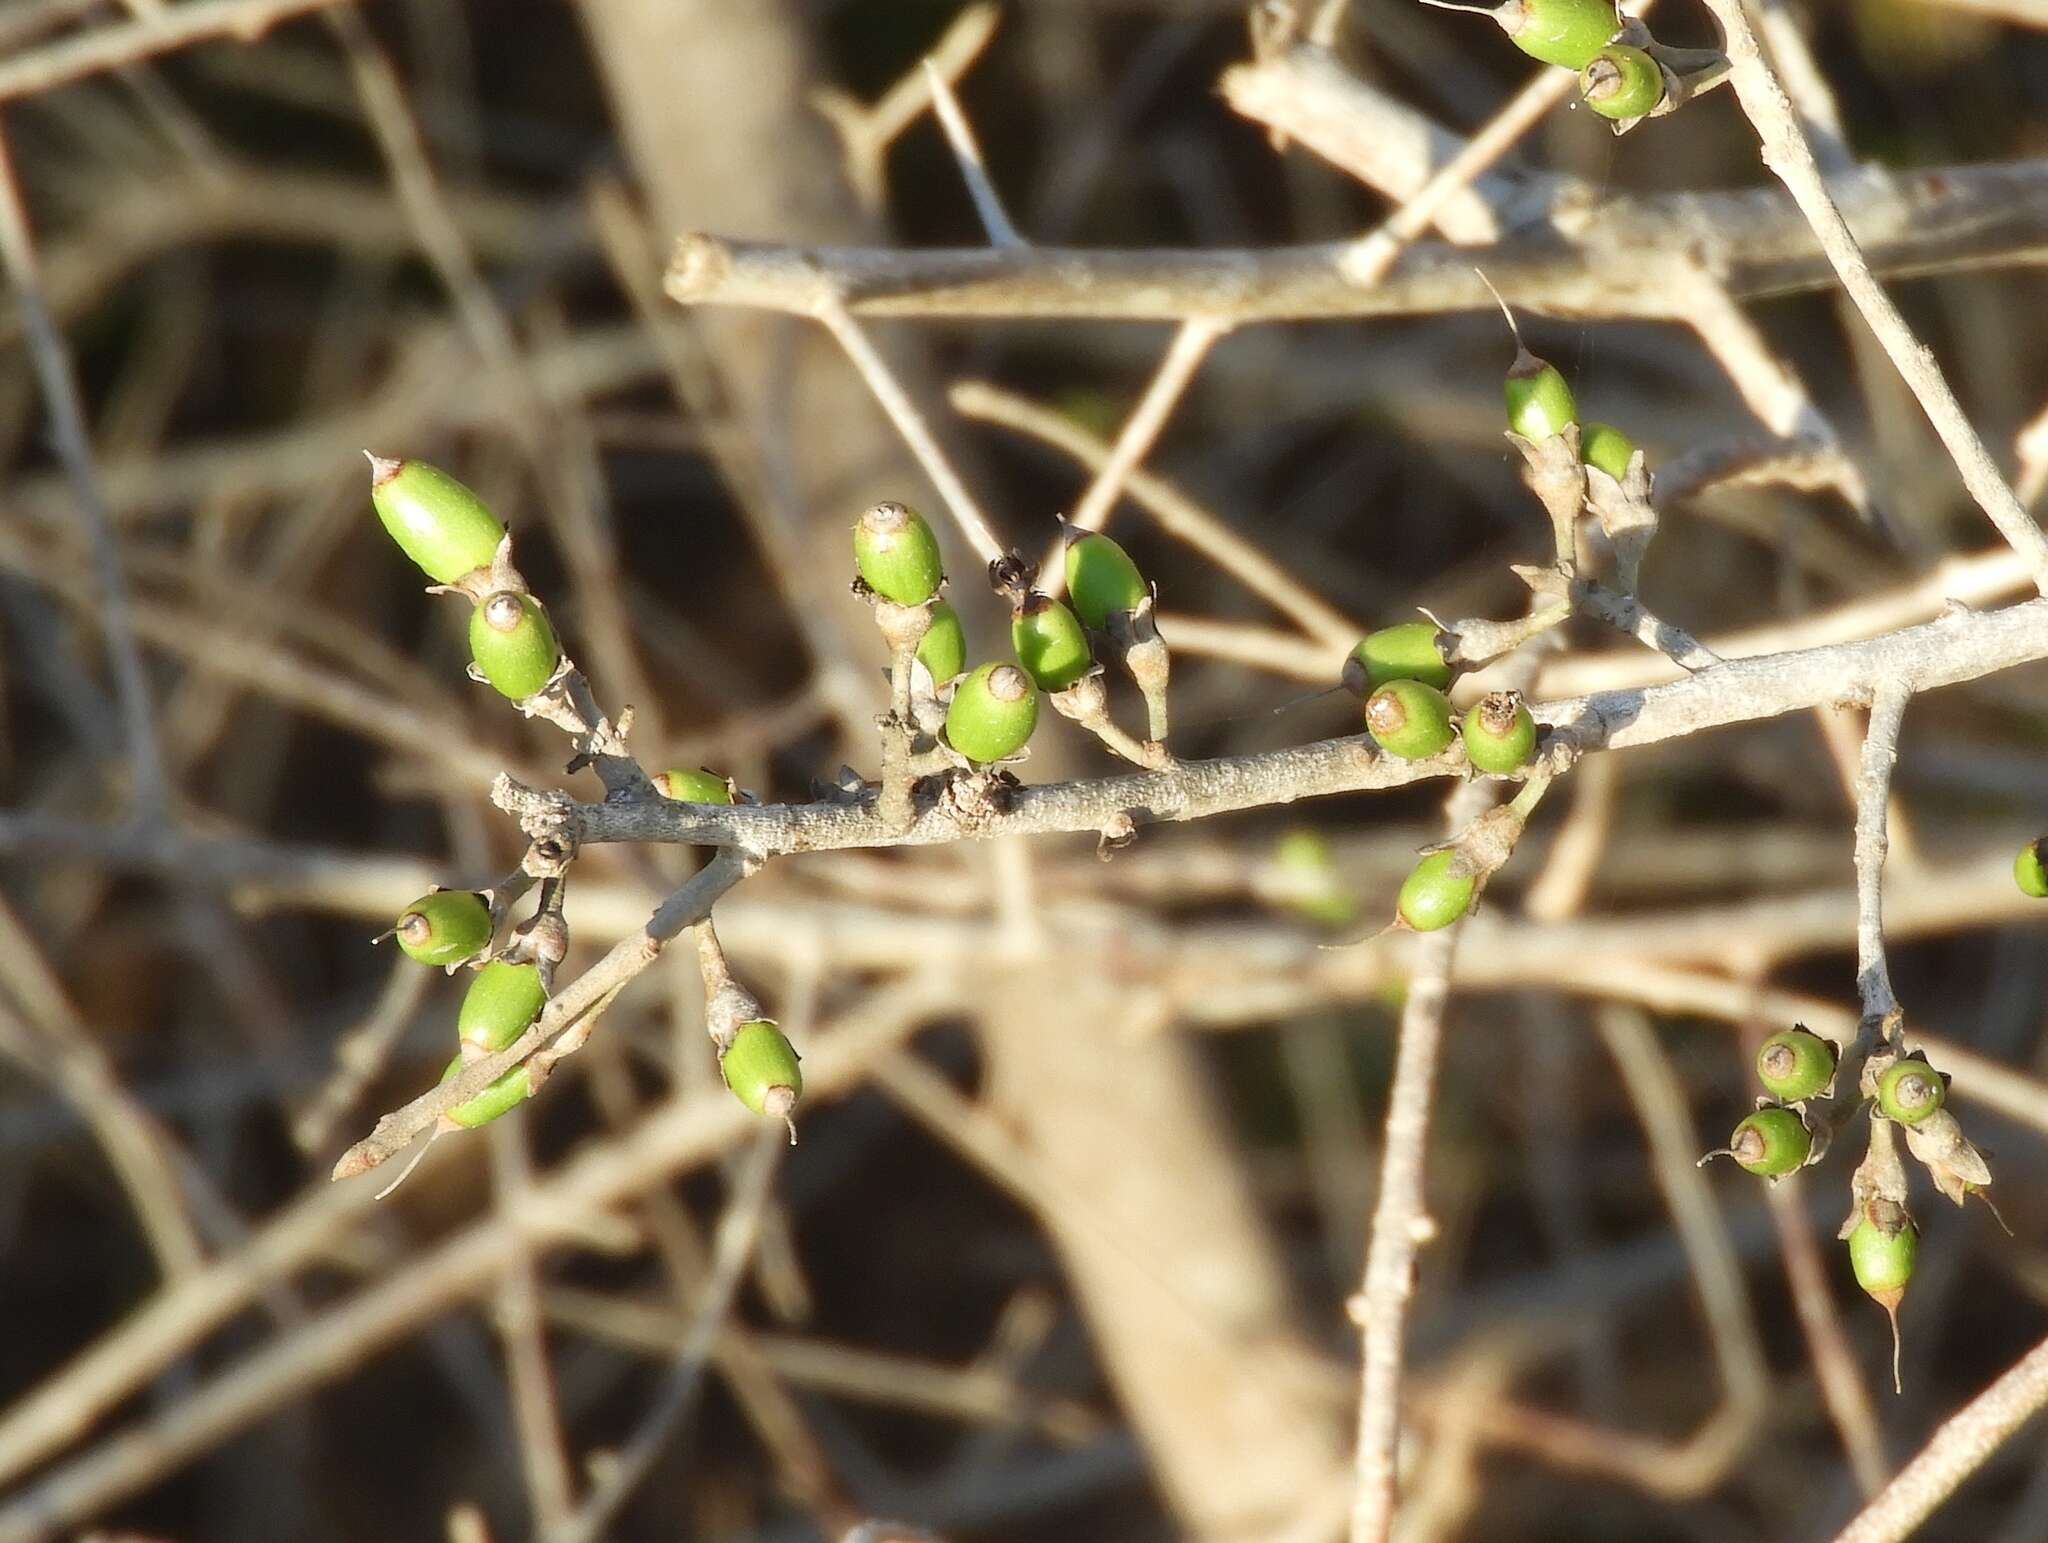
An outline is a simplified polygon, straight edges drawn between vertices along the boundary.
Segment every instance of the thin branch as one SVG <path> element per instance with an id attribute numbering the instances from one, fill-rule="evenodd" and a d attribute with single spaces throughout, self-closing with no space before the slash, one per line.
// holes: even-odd
<path id="1" fill-rule="evenodd" d="M 250 44 L 280 21 L 333 4 L 335 0 L 189 0 L 125 24 L 101 27 L 19 55 L 0 65 L 0 102 L 45 91 L 197 42 L 225 36 Z"/>
<path id="2" fill-rule="evenodd" d="M 933 109 L 952 150 L 973 203 L 993 246 L 1015 248 L 1029 245 L 1017 230 L 987 171 L 978 142 L 945 74 L 934 57 L 926 57 L 922 62 Z"/>
<path id="3" fill-rule="evenodd" d="M 1894 682 L 1881 687 L 1875 696 L 1865 737 L 1857 789 L 1855 855 L 1858 907 L 1857 938 L 1858 983 L 1865 1021 L 1881 1020 L 1897 1006 L 1887 967 L 1882 916 L 1882 875 L 1888 847 L 1887 814 L 1891 776 L 1897 753 L 1897 740 L 1904 711 L 1911 694 L 1910 686 Z"/>

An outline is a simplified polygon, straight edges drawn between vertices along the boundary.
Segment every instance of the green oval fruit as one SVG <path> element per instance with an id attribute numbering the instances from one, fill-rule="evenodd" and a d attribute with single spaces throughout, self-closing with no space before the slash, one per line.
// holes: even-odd
<path id="1" fill-rule="evenodd" d="M 466 1128 L 476 1128 L 504 1115 L 531 1096 L 532 1088 L 528 1068 L 522 1064 L 507 1072 L 470 1100 L 447 1111 L 447 1118 Z M 463 1059 L 459 1054 L 449 1064 L 441 1080 L 444 1084 L 462 1069 Z"/>
<path id="2" fill-rule="evenodd" d="M 1581 425 L 1581 457 L 1583 462 L 1604 472 L 1619 482 L 1625 477 L 1637 448 L 1626 434 L 1609 424 L 1589 421 Z"/>
<path id="3" fill-rule="evenodd" d="M 1755 1112 L 1737 1126 L 1730 1139 L 1729 1152 L 1737 1163 L 1751 1173 L 1763 1176 L 1777 1176 L 1792 1172 L 1804 1164 L 1812 1149 L 1812 1136 L 1796 1112 L 1782 1108 L 1768 1107 Z"/>
<path id="4" fill-rule="evenodd" d="M 2023 893 L 2033 898 L 2048 898 L 2048 836 L 2022 846 L 2016 857 L 2013 871 L 2016 884 Z"/>
<path id="5" fill-rule="evenodd" d="M 1580 85 L 1582 98 L 1593 111 L 1612 120 L 1636 119 L 1652 111 L 1664 98 L 1665 84 L 1661 66 L 1645 51 L 1629 45 L 1609 45 L 1598 52 L 1581 70 Z"/>
<path id="6" fill-rule="evenodd" d="M 803 1091 L 798 1055 L 775 1023 L 763 1019 L 743 1024 L 720 1059 L 721 1071 L 729 1088 L 749 1110 L 757 1114 L 787 1120 Z"/>
<path id="7" fill-rule="evenodd" d="M 1364 707 L 1364 723 L 1376 743 L 1389 754 L 1413 761 L 1436 755 L 1451 744 L 1456 735 L 1454 714 L 1449 700 L 1440 690 L 1415 680 L 1392 680 L 1374 692 Z"/>
<path id="8" fill-rule="evenodd" d="M 659 793 L 672 800 L 692 803 L 730 805 L 734 801 L 727 780 L 706 769 L 693 769 L 674 768 L 659 774 L 651 779 Z"/>
<path id="9" fill-rule="evenodd" d="M 1887 1305 L 1894 1305 L 1913 1275 L 1917 1258 L 1917 1231 L 1909 1220 L 1897 1233 L 1887 1234 L 1866 1214 L 1851 1232 L 1848 1241 L 1852 1270 L 1859 1285 L 1867 1293 L 1883 1302 L 1888 1295 L 1892 1300 Z"/>
<path id="10" fill-rule="evenodd" d="M 1888 1118 L 1905 1125 L 1917 1125 L 1942 1106 L 1946 1090 L 1942 1078 L 1918 1055 L 1897 1059 L 1881 1074 L 1878 1082 L 1877 1101 L 1880 1110 Z"/>
<path id="11" fill-rule="evenodd" d="M 1827 1086 L 1833 1077 L 1836 1064 L 1836 1049 L 1826 1040 L 1799 1026 L 1770 1036 L 1759 1049 L 1756 1066 L 1759 1081 L 1774 1098 L 1790 1102 L 1811 1098 Z"/>
<path id="12" fill-rule="evenodd" d="M 1537 725 L 1518 691 L 1492 691 L 1469 709 L 1462 722 L 1462 734 L 1468 759 L 1479 771 L 1505 775 L 1523 767 L 1534 754 L 1537 738 Z"/>
<path id="13" fill-rule="evenodd" d="M 978 763 L 989 764 L 1003 760 L 1023 746 L 1035 728 L 1038 711 L 1038 695 L 1029 677 L 1014 665 L 991 663 L 978 667 L 959 684 L 947 713 L 945 728 L 947 741 L 961 754 Z"/>
<path id="14" fill-rule="evenodd" d="M 504 696 L 519 701 L 541 690 L 552 677 L 560 657 L 559 647 L 542 605 L 531 596 L 502 591 L 490 596 L 473 610 L 468 631 L 472 658 L 483 677 Z"/>
<path id="15" fill-rule="evenodd" d="M 373 506 L 385 528 L 404 553 L 437 583 L 451 583 L 474 569 L 490 564 L 506 531 L 473 490 L 424 462 L 391 460 L 371 455 Z"/>
<path id="16" fill-rule="evenodd" d="M 401 949 L 412 959 L 427 965 L 451 965 L 469 958 L 487 945 L 493 932 L 488 906 L 479 894 L 464 891 L 438 890 L 418 899 L 398 919 L 392 931 Z"/>
<path id="17" fill-rule="evenodd" d="M 1570 386 L 1557 368 L 1522 349 L 1504 381 L 1504 391 L 1509 427 L 1518 435 L 1535 443 L 1550 439 L 1576 420 L 1576 403 Z"/>
<path id="18" fill-rule="evenodd" d="M 1136 610 L 1150 592 L 1135 564 L 1120 545 L 1103 534 L 1088 532 L 1072 540 L 1065 550 L 1065 572 L 1073 610 L 1088 627 L 1102 629 L 1111 614 Z"/>
<path id="19" fill-rule="evenodd" d="M 494 959 L 477 972 L 458 1011 L 458 1040 L 493 1053 L 512 1044 L 540 1014 L 547 1000 L 537 966 Z"/>
<path id="20" fill-rule="evenodd" d="M 1344 926 L 1357 918 L 1358 903 L 1355 897 L 1345 890 L 1332 858 L 1329 844 L 1319 831 L 1301 826 L 1284 833 L 1274 849 L 1273 864 L 1293 880 L 1285 902 L 1307 919 L 1331 927 Z"/>
<path id="21" fill-rule="evenodd" d="M 1418 680 L 1439 690 L 1449 688 L 1454 669 L 1444 657 L 1439 641 L 1440 629 L 1433 621 L 1416 621 L 1378 629 L 1362 638 L 1346 659 L 1343 683 L 1357 695 L 1368 696 L 1393 679 Z"/>
<path id="22" fill-rule="evenodd" d="M 957 611 L 942 599 L 933 604 L 929 626 L 916 651 L 916 658 L 923 663 L 935 683 L 945 683 L 960 674 L 965 667 L 966 659 L 964 630 Z"/>
<path id="23" fill-rule="evenodd" d="M 941 554 L 936 537 L 920 514 L 899 502 L 885 501 L 868 508 L 853 528 L 856 566 L 861 577 L 873 591 L 902 606 L 921 605 L 936 593 L 944 577 Z"/>
<path id="24" fill-rule="evenodd" d="M 1032 592 L 1013 614 L 1012 637 L 1017 659 L 1041 691 L 1062 691 L 1087 674 L 1093 662 L 1088 639 L 1080 622 L 1065 604 L 1041 593 Z"/>
<path id="25" fill-rule="evenodd" d="M 1397 900 L 1397 913 L 1401 921 L 1414 931 L 1433 931 L 1447 926 L 1464 916 L 1470 908 L 1476 889 L 1476 876 L 1455 871 L 1455 852 L 1445 851 L 1426 855 L 1403 881 Z"/>
<path id="26" fill-rule="evenodd" d="M 1583 69 L 1621 27 L 1612 0 L 1507 0 L 1491 14 L 1519 50 L 1544 62 L 1575 70 Z"/>

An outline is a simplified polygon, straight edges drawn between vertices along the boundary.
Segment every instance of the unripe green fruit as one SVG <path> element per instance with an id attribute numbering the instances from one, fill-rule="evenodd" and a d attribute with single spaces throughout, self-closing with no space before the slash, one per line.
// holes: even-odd
<path id="1" fill-rule="evenodd" d="M 1917 1125 L 1942 1106 L 1946 1091 L 1942 1078 L 1918 1055 L 1895 1060 L 1879 1077 L 1877 1095 L 1878 1108 L 1888 1118 L 1905 1125 Z"/>
<path id="2" fill-rule="evenodd" d="M 1609 424 L 1589 421 L 1581 424 L 1581 459 L 1587 465 L 1597 468 L 1618 481 L 1624 479 L 1637 448 L 1625 433 Z"/>
<path id="3" fill-rule="evenodd" d="M 451 583 L 476 568 L 490 564 L 506 531 L 474 491 L 436 468 L 419 461 L 398 461 L 372 456 L 372 501 L 383 525 L 405 554 L 437 583 Z"/>
<path id="4" fill-rule="evenodd" d="M 2013 871 L 2016 884 L 2023 893 L 2033 898 L 2048 898 L 2048 836 L 2022 846 L 2016 857 Z"/>
<path id="5" fill-rule="evenodd" d="M 1611 45 L 1602 49 L 1581 71 L 1580 84 L 1582 98 L 1593 111 L 1609 119 L 1627 120 L 1641 117 L 1655 108 L 1664 98 L 1665 84 L 1662 70 L 1657 61 L 1641 49 L 1627 45 Z"/>
<path id="6" fill-rule="evenodd" d="M 929 626 L 916 651 L 916 658 L 923 663 L 935 683 L 945 683 L 960 674 L 965 667 L 966 658 L 964 629 L 957 613 L 946 601 L 933 603 Z"/>
<path id="7" fill-rule="evenodd" d="M 1035 728 L 1038 712 L 1037 691 L 1024 671 L 1010 664 L 990 663 L 978 667 L 958 685 L 946 717 L 945 736 L 954 749 L 976 763 L 989 764 L 1003 760 L 1023 746 Z"/>
<path id="8" fill-rule="evenodd" d="M 1570 387 L 1559 370 L 1525 351 L 1519 353 L 1505 380 L 1504 392 L 1509 426 L 1518 436 L 1538 444 L 1562 432 L 1564 428 L 1576 421 L 1576 402 Z"/>
<path id="9" fill-rule="evenodd" d="M 1013 614 L 1012 639 L 1018 661 L 1041 691 L 1062 691 L 1088 673 L 1093 661 L 1086 633 L 1073 612 L 1061 602 L 1036 591 L 1028 596 Z"/>
<path id="10" fill-rule="evenodd" d="M 398 919 L 392 931 L 401 949 L 412 959 L 427 965 L 451 965 L 472 957 L 488 943 L 493 931 L 488 907 L 480 895 L 465 891 L 439 890 L 419 898 Z"/>
<path id="11" fill-rule="evenodd" d="M 1320 832 L 1306 827 L 1288 830 L 1275 846 L 1273 864 L 1299 881 L 1299 888 L 1287 897 L 1287 903 L 1309 920 L 1334 928 L 1355 920 L 1359 908 L 1356 898 L 1345 890 L 1333 861 L 1329 845 Z"/>
<path id="12" fill-rule="evenodd" d="M 1508 0 L 1491 14 L 1519 49 L 1544 62 L 1575 70 L 1582 69 L 1621 27 L 1612 0 Z"/>
<path id="13" fill-rule="evenodd" d="M 758 1020 L 742 1025 L 720 1059 L 721 1071 L 729 1088 L 749 1110 L 757 1114 L 787 1120 L 801 1095 L 802 1083 L 798 1054 L 773 1021 Z"/>
<path id="14" fill-rule="evenodd" d="M 1403 881 L 1397 901 L 1397 915 L 1408 927 L 1418 932 L 1439 930 L 1458 920 L 1469 911 L 1476 890 L 1477 876 L 1456 871 L 1454 866 L 1456 854 L 1450 850 L 1426 855 Z"/>
<path id="15" fill-rule="evenodd" d="M 1756 1066 L 1759 1081 L 1774 1098 L 1790 1102 L 1811 1098 L 1827 1086 L 1835 1073 L 1836 1050 L 1828 1041 L 1799 1026 L 1770 1036 L 1759 1049 Z"/>
<path id="16" fill-rule="evenodd" d="M 492 1053 L 512 1044 L 540 1014 L 547 1000 L 537 966 L 494 959 L 477 972 L 458 1011 L 458 1039 Z"/>
<path id="17" fill-rule="evenodd" d="M 1090 532 L 1073 539 L 1065 550 L 1065 572 L 1073 610 L 1088 627 L 1102 629 L 1111 614 L 1136 610 L 1150 592 L 1135 564 L 1120 545 L 1107 536 Z"/>
<path id="18" fill-rule="evenodd" d="M 1537 726 L 1519 691 L 1491 692 L 1470 708 L 1463 719 L 1462 734 L 1468 759 L 1481 772 L 1508 774 L 1523 767 L 1533 755 L 1537 739 Z"/>
<path id="19" fill-rule="evenodd" d="M 1415 680 L 1393 680 L 1376 690 L 1364 706 L 1364 723 L 1376 743 L 1389 754 L 1406 760 L 1423 759 L 1437 754 L 1449 746 L 1456 736 L 1454 714 L 1449 700 L 1440 690 Z"/>
<path id="20" fill-rule="evenodd" d="M 502 1116 L 530 1097 L 533 1091 L 528 1069 L 525 1065 L 515 1067 L 493 1082 L 472 1099 L 447 1111 L 447 1118 L 464 1128 L 476 1128 Z M 456 1075 L 463 1067 L 463 1058 L 459 1055 L 449 1063 L 442 1079 L 444 1083 Z"/>
<path id="21" fill-rule="evenodd" d="M 1860 1220 L 1848 1239 L 1852 1270 L 1859 1285 L 1865 1292 L 1889 1306 L 1894 1306 L 1914 1273 L 1917 1257 L 1917 1231 L 1909 1219 L 1897 1233 L 1888 1234 L 1866 1215 Z"/>
<path id="22" fill-rule="evenodd" d="M 1433 621 L 1417 621 L 1378 629 L 1362 638 L 1346 659 L 1343 683 L 1357 695 L 1367 696 L 1394 679 L 1412 679 L 1443 691 L 1451 684 L 1453 668 L 1445 659 L 1438 640 L 1440 629 Z"/>
<path id="23" fill-rule="evenodd" d="M 869 508 L 853 527 L 855 559 L 860 576 L 873 591 L 900 605 L 919 606 L 935 594 L 945 575 L 937 539 L 924 519 L 906 505 L 886 500 Z"/>
<path id="24" fill-rule="evenodd" d="M 480 673 L 500 694 L 519 701 L 541 690 L 552 677 L 560 658 L 559 646 L 543 607 L 532 596 L 504 591 L 491 595 L 473 610 L 468 631 L 472 657 Z"/>
<path id="25" fill-rule="evenodd" d="M 729 805 L 733 802 L 730 786 L 725 779 L 706 769 L 689 769 L 675 768 L 656 775 L 652 780 L 658 792 L 668 799 L 692 803 Z"/>
<path id="26" fill-rule="evenodd" d="M 1787 1109 L 1770 1107 L 1758 1110 L 1738 1125 L 1730 1138 L 1729 1153 L 1744 1170 L 1762 1176 L 1779 1176 L 1796 1170 L 1804 1164 L 1812 1149 L 1812 1136 L 1797 1113 Z"/>

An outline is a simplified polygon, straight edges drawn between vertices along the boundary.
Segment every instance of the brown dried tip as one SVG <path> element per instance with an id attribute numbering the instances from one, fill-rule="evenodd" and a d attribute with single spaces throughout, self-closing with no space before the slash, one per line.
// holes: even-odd
<path id="1" fill-rule="evenodd" d="M 398 476 L 404 465 L 403 460 L 382 457 L 366 449 L 363 452 L 371 467 L 373 490 L 386 484 Z"/>
<path id="2" fill-rule="evenodd" d="M 391 932 L 404 945 L 423 947 L 431 940 L 433 933 L 433 924 L 427 916 L 418 911 L 409 911 L 400 917 Z"/>
<path id="3" fill-rule="evenodd" d="M 1022 699 L 1030 689 L 1031 683 L 1022 670 L 1010 665 L 1000 665 L 990 672 L 986 679 L 986 689 L 996 700 L 1006 703 L 1013 703 Z"/>
<path id="4" fill-rule="evenodd" d="M 508 634 L 520 627 L 525 615 L 525 609 L 519 596 L 507 591 L 492 595 L 483 605 L 483 618 L 487 626 L 496 632 Z"/>
<path id="5" fill-rule="evenodd" d="M 1745 1166 L 1762 1160 L 1766 1152 L 1767 1143 L 1763 1132 L 1752 1125 L 1746 1125 L 1737 1130 L 1728 1149 L 1729 1153 L 1737 1163 Z"/>
<path id="6" fill-rule="evenodd" d="M 1514 729 L 1523 700 L 1520 692 L 1513 690 L 1502 690 L 1488 693 L 1478 705 L 1479 726 L 1489 735 L 1503 738 Z"/>
<path id="7" fill-rule="evenodd" d="M 861 516 L 861 525 L 870 533 L 879 536 L 893 535 L 903 532 L 909 525 L 912 517 L 909 509 L 903 504 L 893 501 L 883 501 L 872 506 Z"/>
<path id="8" fill-rule="evenodd" d="M 1368 729 L 1376 736 L 1382 737 L 1399 733 L 1407 722 L 1407 711 L 1397 692 L 1380 691 L 1374 694 L 1368 701 L 1365 711 L 1365 719 Z"/>

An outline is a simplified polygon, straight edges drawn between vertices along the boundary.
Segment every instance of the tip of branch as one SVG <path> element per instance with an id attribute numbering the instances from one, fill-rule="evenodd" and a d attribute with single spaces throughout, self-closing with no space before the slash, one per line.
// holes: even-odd
<path id="1" fill-rule="evenodd" d="M 687 233 L 678 239 L 665 276 L 664 287 L 667 294 L 677 302 L 688 303 L 706 297 L 718 287 L 730 269 L 730 255 L 725 243 L 718 238 L 704 233 Z"/>
<path id="2" fill-rule="evenodd" d="M 363 452 L 371 468 L 373 489 L 385 485 L 398 475 L 404 464 L 401 460 L 382 457 L 365 448 Z"/>

